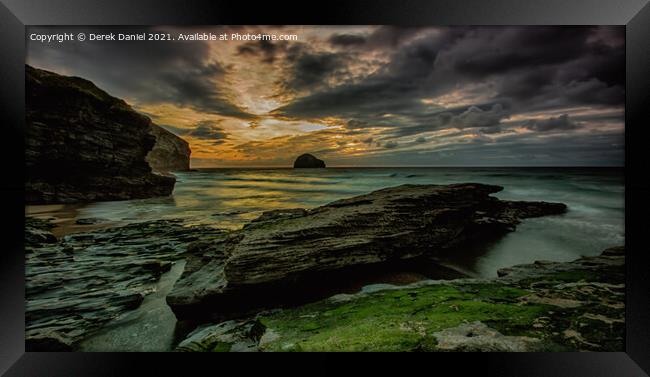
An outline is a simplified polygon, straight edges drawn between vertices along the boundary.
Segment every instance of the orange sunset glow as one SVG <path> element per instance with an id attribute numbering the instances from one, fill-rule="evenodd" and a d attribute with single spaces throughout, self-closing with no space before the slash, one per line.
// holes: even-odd
<path id="1" fill-rule="evenodd" d="M 295 41 L 199 41 L 145 42 L 92 42 L 55 46 L 33 42 L 29 44 L 28 64 L 62 74 L 85 77 L 111 94 L 125 99 L 132 107 L 190 143 L 193 167 L 246 166 L 287 166 L 301 153 L 317 153 L 332 166 L 461 165 L 513 165 L 524 159 L 532 164 L 621 165 L 623 148 L 612 150 L 611 146 L 623 144 L 624 91 L 620 69 L 624 47 L 621 27 L 417 28 L 317 26 L 255 27 L 155 28 L 146 30 L 169 33 L 267 33 L 297 36 Z"/>

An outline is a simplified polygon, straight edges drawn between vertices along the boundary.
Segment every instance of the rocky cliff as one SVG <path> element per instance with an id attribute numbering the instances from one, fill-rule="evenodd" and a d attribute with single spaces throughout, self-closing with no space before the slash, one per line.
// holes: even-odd
<path id="1" fill-rule="evenodd" d="M 154 146 L 147 156 L 146 160 L 154 171 L 162 172 L 185 171 L 190 170 L 190 157 L 191 151 L 188 142 L 161 127 L 152 124 L 150 132 L 156 138 L 156 142 Z"/>
<path id="2" fill-rule="evenodd" d="M 26 150 L 25 154 L 27 173 L 25 190 L 27 203 L 51 203 L 129 199 L 170 195 L 173 189 L 176 178 L 154 173 L 146 159 L 156 142 L 156 138 L 152 133 L 154 126 L 149 118 L 136 112 L 122 100 L 111 96 L 87 80 L 76 77 L 69 77 L 26 66 Z"/>

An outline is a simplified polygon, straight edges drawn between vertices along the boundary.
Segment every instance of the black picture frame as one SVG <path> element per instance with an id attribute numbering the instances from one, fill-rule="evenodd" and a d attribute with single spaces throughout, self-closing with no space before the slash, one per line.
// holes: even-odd
<path id="1" fill-rule="evenodd" d="M 157 374 L 177 370 L 187 373 L 189 367 L 202 367 L 214 373 L 229 373 L 230 368 L 237 367 L 247 373 L 271 372 L 294 373 L 303 375 L 348 372 L 354 368 L 368 374 L 373 370 L 405 374 L 410 367 L 428 368 L 431 374 L 448 370 L 455 374 L 471 370 L 480 375 L 525 376 L 643 376 L 650 372 L 650 277 L 647 252 L 644 247 L 650 192 L 647 176 L 647 146 L 648 111 L 650 101 L 650 0 L 455 0 L 329 1 L 321 3 L 265 1 L 254 4 L 244 1 L 113 0 L 109 2 L 94 0 L 0 0 L 0 88 L 2 127 L 0 154 L 4 163 L 0 188 L 5 218 L 1 239 L 3 247 L 0 256 L 0 372 L 10 376 L 52 376 Z M 626 211 L 626 352 L 610 353 L 439 354 L 393 356 L 324 354 L 276 355 L 209 355 L 89 353 L 40 353 L 24 352 L 24 268 L 23 237 L 24 197 L 23 193 L 24 167 L 20 159 L 24 152 L 24 101 L 25 25 L 209 25 L 213 24 L 239 24 L 262 25 L 278 24 L 329 25 L 345 24 L 368 25 L 384 24 L 403 25 L 626 25 L 625 205 Z M 306 359 L 310 364 L 298 366 L 296 359 Z"/>

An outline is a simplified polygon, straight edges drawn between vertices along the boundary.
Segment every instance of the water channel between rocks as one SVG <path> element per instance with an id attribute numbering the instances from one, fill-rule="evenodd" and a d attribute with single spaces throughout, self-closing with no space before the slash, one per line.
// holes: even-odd
<path id="1" fill-rule="evenodd" d="M 105 325 L 102 329 L 80 342 L 78 351 L 124 352 L 129 351 L 139 352 L 171 351 L 176 341 L 177 320 L 171 309 L 167 306 L 166 297 L 172 288 L 175 282 L 182 274 L 185 264 L 184 259 L 174 263 L 170 270 L 162 275 L 156 287 L 156 291 L 146 296 L 140 307 L 132 311 L 127 312 Z"/>

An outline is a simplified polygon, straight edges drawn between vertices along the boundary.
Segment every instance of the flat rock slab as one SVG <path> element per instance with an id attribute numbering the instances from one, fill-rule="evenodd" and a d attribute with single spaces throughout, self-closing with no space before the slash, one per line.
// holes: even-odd
<path id="1" fill-rule="evenodd" d="M 338 272 L 356 266 L 377 264 L 435 254 L 443 250 L 451 250 L 470 241 L 487 241 L 513 230 L 522 218 L 565 213 L 566 206 L 560 203 L 503 201 L 489 195 L 502 190 L 502 187 L 475 183 L 449 185 L 405 185 L 383 189 L 364 195 L 336 201 L 310 210 L 302 209 L 270 211 L 221 242 L 207 243 L 193 251 L 183 274 L 167 298 L 167 302 L 179 318 L 229 315 L 251 309 L 277 304 L 294 296 L 308 295 L 310 290 L 317 286 L 334 282 Z"/>
<path id="2" fill-rule="evenodd" d="M 51 225 L 42 220 L 27 218 L 25 246 L 26 258 L 26 347 L 27 351 L 62 351 L 74 349 L 75 343 L 110 320 L 127 311 L 137 308 L 147 294 L 152 292 L 162 273 L 168 270 L 173 262 L 182 258 L 188 244 L 201 238 L 206 239 L 223 237 L 225 232 L 205 227 L 186 227 L 179 221 L 164 220 L 133 224 L 122 227 L 69 235 L 58 241 L 49 231 Z"/>

